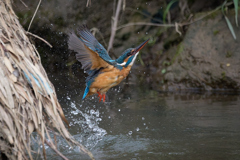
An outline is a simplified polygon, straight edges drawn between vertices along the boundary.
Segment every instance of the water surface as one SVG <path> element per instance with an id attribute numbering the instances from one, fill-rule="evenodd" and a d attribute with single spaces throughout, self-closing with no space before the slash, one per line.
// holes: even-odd
<path id="1" fill-rule="evenodd" d="M 67 118 L 71 125 L 70 132 L 77 140 L 85 145 L 93 154 L 97 160 L 116 159 L 129 159 L 133 160 L 142 159 L 156 160 L 154 159 L 169 160 L 173 159 L 184 160 L 200 160 L 204 159 L 213 160 L 228 160 L 240 159 L 240 98 L 238 95 L 217 93 L 163 93 L 140 86 L 129 84 L 124 84 L 120 87 L 113 88 L 108 93 L 108 103 L 99 103 L 97 96 L 90 97 L 83 101 L 81 100 L 84 90 L 84 77 L 74 76 L 70 76 L 63 74 L 50 77 L 55 86 L 59 99 Z M 89 158 L 79 153 L 77 149 L 71 149 L 63 141 L 60 148 L 65 156 L 72 160 L 85 159 Z M 49 150 L 49 154 L 54 153 Z M 56 159 L 56 156 L 51 157 Z"/>

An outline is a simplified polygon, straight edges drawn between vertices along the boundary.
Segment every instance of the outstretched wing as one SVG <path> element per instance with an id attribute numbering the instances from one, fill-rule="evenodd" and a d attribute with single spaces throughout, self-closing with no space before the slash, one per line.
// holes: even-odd
<path id="1" fill-rule="evenodd" d="M 87 47 L 88 47 L 93 51 L 98 53 L 101 58 L 108 62 L 108 61 L 111 62 L 112 60 L 108 54 L 106 50 L 97 40 L 91 33 L 89 29 L 85 26 L 87 25 L 84 25 L 80 26 L 78 30 L 78 34 L 79 34 L 81 39 Z"/>
<path id="2" fill-rule="evenodd" d="M 77 51 L 76 58 L 76 59 L 82 63 L 82 67 L 89 75 L 93 70 L 97 70 L 101 68 L 105 68 L 110 65 L 112 65 L 113 60 L 108 56 L 107 52 L 105 53 L 103 53 L 104 49 L 106 51 L 101 45 L 93 36 L 90 32 L 90 30 L 88 34 L 88 31 L 84 32 L 85 31 L 81 31 L 81 35 L 80 33 L 81 38 L 78 38 L 74 33 L 70 33 L 68 43 L 69 49 L 74 50 L 76 53 Z M 96 51 L 98 50 L 102 52 L 100 54 Z M 104 55 L 102 56 L 99 55 Z"/>

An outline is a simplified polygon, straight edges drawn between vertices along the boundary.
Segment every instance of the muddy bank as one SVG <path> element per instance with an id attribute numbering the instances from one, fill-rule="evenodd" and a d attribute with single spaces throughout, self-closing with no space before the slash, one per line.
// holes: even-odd
<path id="1" fill-rule="evenodd" d="M 176 90 L 180 89 L 199 88 L 206 90 L 219 89 L 239 89 L 240 85 L 240 53 L 240 49 L 239 40 L 240 30 L 236 27 L 234 17 L 234 11 L 229 12 L 229 17 L 235 31 L 237 37 L 237 41 L 232 37 L 225 20 L 221 12 L 220 11 L 210 16 L 191 25 L 189 27 L 184 37 L 182 42 L 175 46 L 169 49 L 166 53 L 169 60 L 170 65 L 165 68 L 166 72 L 163 76 L 164 83 L 163 85 L 164 89 Z M 196 14 L 195 18 L 199 17 L 205 13 Z"/>
<path id="2" fill-rule="evenodd" d="M 238 90 L 240 86 L 240 62 L 239 46 L 240 30 L 236 26 L 234 20 L 234 13 L 230 11 L 227 15 L 232 23 L 237 36 L 237 40 L 233 39 L 221 12 L 216 12 L 205 18 L 190 25 L 179 28 L 183 36 L 181 36 L 172 28 L 145 26 L 132 26 L 119 29 L 116 34 L 113 48 L 110 52 L 110 56 L 114 58 L 118 56 L 127 48 L 136 46 L 148 38 L 151 39 L 148 45 L 143 50 L 134 66 L 131 74 L 126 81 L 130 83 L 144 84 L 156 90 L 168 90 L 199 89 L 203 90 L 224 89 Z M 69 70 L 70 75 L 74 76 L 74 72 L 83 72 L 79 63 L 75 61 L 74 54 L 67 49 L 67 37 L 66 33 L 75 28 L 83 23 L 87 23 L 90 28 L 97 28 L 101 32 L 96 32 L 95 36 L 106 48 L 110 37 L 111 19 L 113 11 L 114 2 L 105 0 L 100 2 L 92 2 L 90 7 L 86 7 L 86 1 L 69 1 L 55 0 L 48 2 L 42 2 L 38 12 L 34 20 L 30 31 L 42 37 L 48 41 L 53 45 L 52 49 L 42 42 L 36 39 L 34 40 L 41 55 L 43 64 L 49 74 L 63 70 Z M 163 14 L 167 6 L 165 1 L 133 1 L 126 3 L 126 9 L 120 13 L 119 26 L 132 22 L 149 22 L 157 24 L 162 24 L 164 20 Z M 222 1 L 195 1 L 187 4 L 188 7 L 179 7 L 179 2 L 174 3 L 170 10 L 170 16 L 165 21 L 169 23 L 188 21 L 187 17 L 192 13 L 194 16 L 191 21 L 222 4 Z M 33 14 L 39 1 L 24 1 L 28 5 L 28 9 L 18 1 L 15 7 L 23 25 L 27 28 Z"/>

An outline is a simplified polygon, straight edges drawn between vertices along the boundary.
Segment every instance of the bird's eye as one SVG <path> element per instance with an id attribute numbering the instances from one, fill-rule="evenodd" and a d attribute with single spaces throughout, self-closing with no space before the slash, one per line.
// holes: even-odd
<path id="1" fill-rule="evenodd" d="M 134 50 L 133 48 L 131 51 L 127 53 L 127 56 L 131 56 L 133 54 Z"/>

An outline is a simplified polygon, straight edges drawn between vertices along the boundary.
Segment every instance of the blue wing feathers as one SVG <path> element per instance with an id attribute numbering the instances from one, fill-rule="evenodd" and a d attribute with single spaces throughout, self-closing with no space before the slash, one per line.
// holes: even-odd
<path id="1" fill-rule="evenodd" d="M 88 52 L 86 48 L 87 47 L 98 54 L 103 60 L 111 65 L 114 65 L 115 61 L 111 59 L 106 50 L 97 40 L 91 33 L 89 29 L 85 26 L 81 26 L 78 30 L 78 34 L 80 35 L 80 38 L 75 35 L 74 33 L 70 33 L 68 43 L 69 49 L 73 50 L 79 54 L 76 54 L 76 59 L 81 62 L 82 66 L 82 67 L 87 73 L 91 70 L 92 64 L 92 60 L 91 56 Z"/>
<path id="2" fill-rule="evenodd" d="M 80 37 L 79 39 L 74 33 L 70 33 L 68 43 L 69 49 L 73 50 L 79 54 L 76 54 L 76 59 L 82 63 L 82 68 L 88 73 L 91 69 L 92 65 L 92 61 L 91 57 L 87 52 L 86 47 L 87 47 L 98 54 L 103 60 L 111 65 L 114 65 L 115 67 L 116 63 L 114 59 L 113 61 L 108 54 L 106 50 L 97 40 L 91 33 L 89 29 L 84 25 L 78 29 L 78 33 Z"/>
<path id="3" fill-rule="evenodd" d="M 81 38 L 80 38 L 83 43 L 92 50 L 98 53 L 100 57 L 106 61 L 106 62 L 110 62 L 108 61 L 112 60 L 110 56 L 108 54 L 106 50 L 97 40 L 91 33 L 89 29 L 84 25 L 82 26 L 78 29 L 78 34 L 79 34 Z"/>

